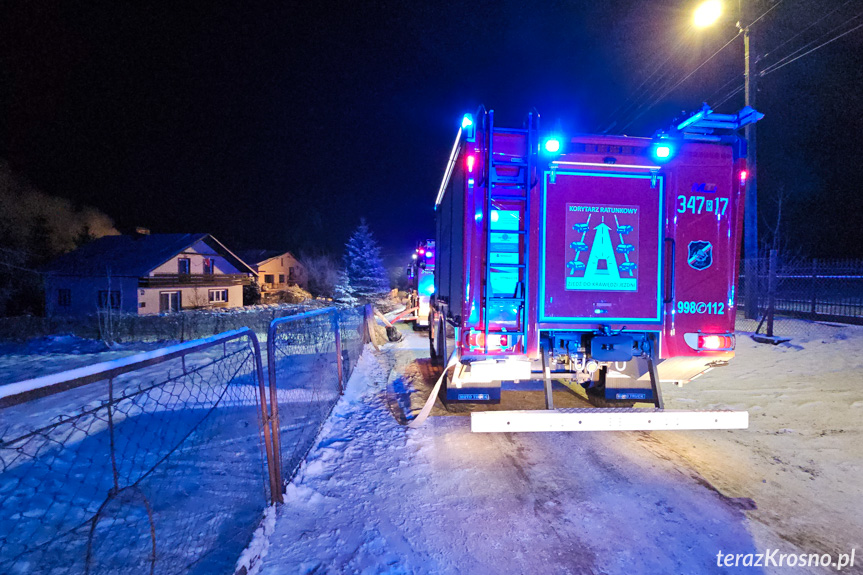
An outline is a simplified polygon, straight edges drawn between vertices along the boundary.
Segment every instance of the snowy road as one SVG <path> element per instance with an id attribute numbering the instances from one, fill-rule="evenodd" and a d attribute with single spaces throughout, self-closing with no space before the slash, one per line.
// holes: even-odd
<path id="1" fill-rule="evenodd" d="M 827 552 L 822 547 L 783 536 L 782 506 L 757 512 L 778 515 L 773 528 L 751 518 L 759 502 L 746 497 L 728 497 L 735 489 L 720 491 L 698 471 L 709 461 L 727 470 L 727 484 L 746 482 L 768 483 L 748 460 L 734 461 L 729 434 L 748 432 L 714 432 L 710 435 L 628 433 L 470 434 L 468 417 L 434 416 L 419 430 L 406 430 L 392 414 L 392 397 L 388 399 L 384 382 L 394 364 L 401 370 L 427 354 L 425 340 L 411 336 L 404 342 L 363 357 L 350 385 L 296 479 L 288 489 L 261 573 L 298 573 L 683 573 L 836 572 L 791 568 L 717 567 L 717 553 L 762 553 L 776 547 L 782 553 Z M 414 377 L 424 379 L 422 369 L 413 368 Z M 859 533 L 850 533 L 849 542 L 859 538 Z M 853 507 L 860 498 L 845 499 Z M 785 487 L 771 479 L 774 489 Z M 692 456 L 697 443 L 700 457 Z"/>

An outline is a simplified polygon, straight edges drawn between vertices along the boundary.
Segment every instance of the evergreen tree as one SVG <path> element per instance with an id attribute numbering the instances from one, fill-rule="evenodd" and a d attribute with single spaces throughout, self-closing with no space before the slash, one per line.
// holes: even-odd
<path id="1" fill-rule="evenodd" d="M 260 286 L 256 278 L 253 278 L 249 285 L 243 285 L 243 305 L 255 305 L 260 304 L 262 298 L 261 293 Z"/>
<path id="2" fill-rule="evenodd" d="M 384 296 L 389 290 L 389 282 L 380 253 L 380 249 L 368 226 L 363 219 L 346 244 L 344 259 L 346 271 L 354 296 L 359 299 L 360 303 L 368 303 Z"/>
<path id="3" fill-rule="evenodd" d="M 347 274 L 346 270 L 339 270 L 337 276 L 337 280 L 333 290 L 333 298 L 335 302 L 345 305 L 353 306 L 357 304 L 358 300 L 354 295 L 350 280 Z"/>

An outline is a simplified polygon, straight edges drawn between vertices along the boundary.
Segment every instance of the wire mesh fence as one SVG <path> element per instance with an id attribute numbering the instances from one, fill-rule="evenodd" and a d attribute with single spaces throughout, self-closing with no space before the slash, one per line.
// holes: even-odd
<path id="1" fill-rule="evenodd" d="M 89 339 L 101 339 L 111 343 L 146 341 L 189 341 L 248 326 L 259 335 L 266 334 L 270 322 L 274 319 L 324 306 L 322 302 L 311 301 L 303 304 L 282 304 L 247 306 L 240 308 L 185 310 L 178 313 L 148 314 L 142 315 L 126 313 L 108 309 L 86 316 L 63 316 L 41 317 L 32 316 L 0 317 L 0 340 L 22 341 L 39 336 L 50 336 L 59 333 L 70 334 Z"/>
<path id="2" fill-rule="evenodd" d="M 90 573 L 205 573 L 230 572 L 272 498 L 271 469 L 267 455 L 269 430 L 265 424 L 264 385 L 259 345 L 253 332 L 247 329 L 0 388 L 0 572 L 6 574 L 43 573 L 55 575 Z"/>
<path id="3" fill-rule="evenodd" d="M 859 324 L 863 324 L 863 260 L 805 260 L 783 261 L 775 252 L 772 257 L 758 258 L 757 301 L 754 312 L 738 315 L 737 330 L 765 332 L 771 322 L 776 336 L 801 336 L 810 335 L 812 321 Z M 746 312 L 748 306 L 744 296 L 747 277 L 740 276 L 740 308 Z"/>
<path id="4" fill-rule="evenodd" d="M 367 322 L 370 312 L 366 307 L 347 309 L 324 309 L 279 319 L 271 323 L 267 343 L 270 395 L 273 423 L 277 473 L 281 484 L 286 484 L 292 479 L 338 399 L 357 363 L 365 342 L 369 341 L 369 330 Z"/>

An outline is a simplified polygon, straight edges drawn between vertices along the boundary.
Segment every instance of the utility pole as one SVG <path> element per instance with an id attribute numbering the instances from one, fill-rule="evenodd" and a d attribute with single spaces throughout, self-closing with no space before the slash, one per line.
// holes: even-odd
<path id="1" fill-rule="evenodd" d="M 748 319 L 757 319 L 758 307 L 758 216 L 757 204 L 756 127 L 755 122 L 745 125 L 745 137 L 748 143 L 747 160 L 748 176 L 746 182 L 744 214 L 744 263 L 745 289 L 744 298 L 746 306 L 745 314 Z M 750 57 L 751 52 L 750 43 L 750 29 L 748 25 L 743 31 L 744 36 L 745 80 L 745 106 L 755 107 L 756 93 L 757 88 L 756 81 L 757 75 Z"/>

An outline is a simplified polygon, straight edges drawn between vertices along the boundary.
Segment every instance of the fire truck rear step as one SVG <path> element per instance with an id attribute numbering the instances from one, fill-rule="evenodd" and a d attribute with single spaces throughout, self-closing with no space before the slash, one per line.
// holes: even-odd
<path id="1" fill-rule="evenodd" d="M 497 411 L 471 412 L 471 432 L 613 431 L 701 430 L 724 429 L 747 429 L 749 425 L 749 415 L 747 411 L 717 410 L 713 411 L 622 408 L 563 408 L 549 410 Z"/>

